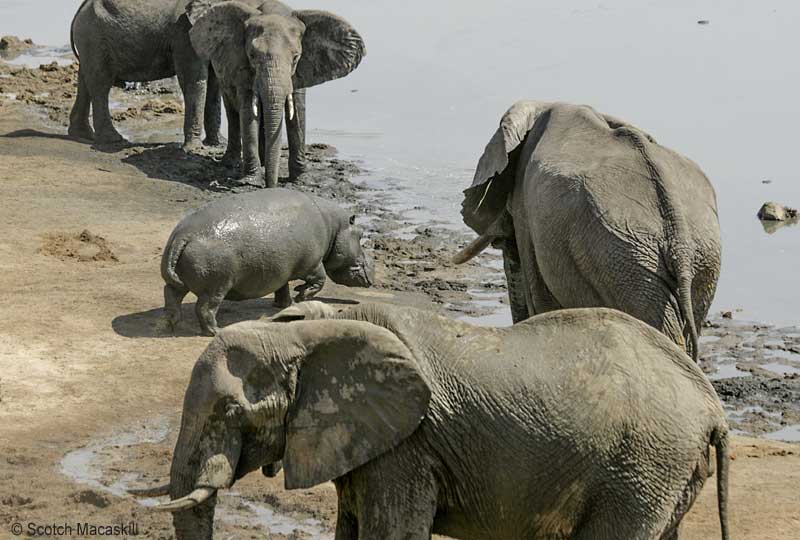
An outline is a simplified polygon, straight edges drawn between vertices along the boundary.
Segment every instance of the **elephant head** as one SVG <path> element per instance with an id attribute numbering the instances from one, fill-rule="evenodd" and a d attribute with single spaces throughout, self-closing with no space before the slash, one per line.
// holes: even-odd
<path id="1" fill-rule="evenodd" d="M 351 287 L 370 287 L 374 281 L 374 265 L 372 259 L 364 250 L 361 245 L 361 240 L 363 236 L 363 229 L 355 225 L 355 215 L 349 218 L 349 225 L 338 232 L 331 250 L 323 264 L 327 273 L 335 283 Z"/>
<path id="2" fill-rule="evenodd" d="M 408 348 L 390 331 L 366 322 L 324 320 L 287 323 L 253 322 L 235 324 L 221 331 L 195 364 L 185 396 L 181 426 L 172 461 L 169 491 L 172 500 L 156 508 L 172 511 L 177 539 L 211 538 L 216 490 L 228 488 L 245 474 L 283 459 L 286 489 L 310 487 L 341 476 L 396 446 L 416 429 L 427 410 L 431 392 Z"/>
<path id="3" fill-rule="evenodd" d="M 295 91 L 345 76 L 357 67 L 365 53 L 364 43 L 358 33 L 346 21 L 328 12 L 312 10 L 293 11 L 278 2 L 263 2 L 257 7 L 233 0 L 190 10 L 189 16 L 193 26 L 190 32 L 192 44 L 200 56 L 209 60 L 222 71 L 221 78 L 233 81 L 239 87 L 252 87 L 264 111 L 265 150 L 262 162 L 266 169 L 267 185 L 276 185 L 281 143 L 281 131 L 284 107 L 290 120 L 294 114 L 292 95 Z"/>

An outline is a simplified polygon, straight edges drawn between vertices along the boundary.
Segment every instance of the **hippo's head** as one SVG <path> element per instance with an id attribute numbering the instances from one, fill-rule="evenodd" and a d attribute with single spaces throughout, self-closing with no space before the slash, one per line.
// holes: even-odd
<path id="1" fill-rule="evenodd" d="M 323 263 L 327 274 L 335 282 L 342 285 L 353 287 L 370 287 L 374 281 L 374 267 L 371 257 L 365 253 L 361 245 L 361 241 L 363 234 L 363 229 L 355 225 L 355 215 L 349 218 L 349 223 L 342 227 L 337 234 L 334 244 L 328 257 Z"/>

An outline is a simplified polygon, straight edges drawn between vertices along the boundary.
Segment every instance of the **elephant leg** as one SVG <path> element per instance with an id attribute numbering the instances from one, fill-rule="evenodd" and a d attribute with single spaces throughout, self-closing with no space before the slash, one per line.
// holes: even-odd
<path id="1" fill-rule="evenodd" d="M 222 163 L 225 167 L 232 168 L 241 168 L 242 150 L 241 132 L 238 105 L 236 101 L 230 97 L 229 92 L 224 92 L 223 97 L 225 104 L 225 110 L 228 123 L 228 138 L 226 150 L 222 158 Z"/>
<path id="2" fill-rule="evenodd" d="M 165 311 L 167 315 L 167 319 L 173 332 L 176 329 L 182 318 L 181 305 L 182 301 L 188 293 L 188 289 L 182 289 L 167 283 L 164 287 Z"/>
<path id="3" fill-rule="evenodd" d="M 88 86 L 86 80 L 86 75 L 84 70 L 79 68 L 77 90 L 76 100 L 70 113 L 68 133 L 70 136 L 79 139 L 83 139 L 94 140 L 94 132 L 90 124 L 89 119 L 91 100 Z"/>
<path id="4" fill-rule="evenodd" d="M 218 290 L 211 293 L 204 293 L 199 295 L 196 305 L 196 312 L 203 334 L 209 336 L 214 336 L 219 330 L 216 318 L 218 310 L 227 292 Z"/>
<path id="5" fill-rule="evenodd" d="M 670 531 L 666 532 L 660 539 L 661 540 L 679 540 L 680 538 L 680 526 L 676 527 Z"/>
<path id="6" fill-rule="evenodd" d="M 292 305 L 292 300 L 290 291 L 288 283 L 283 286 L 274 293 L 274 306 L 281 308 L 285 308 Z"/>
<path id="7" fill-rule="evenodd" d="M 352 516 L 341 511 L 340 509 L 337 516 L 337 519 L 335 535 L 335 540 L 359 540 L 359 533 L 357 520 Z"/>
<path id="8" fill-rule="evenodd" d="M 300 302 L 313 297 L 321 291 L 326 281 L 326 273 L 323 265 L 321 262 L 308 276 L 303 279 L 304 283 L 294 289 L 298 293 L 295 298 L 295 301 Z"/>
<path id="9" fill-rule="evenodd" d="M 257 113 L 254 109 L 254 95 L 251 89 L 237 89 L 239 100 L 239 119 L 242 143 L 242 152 L 241 175 L 240 183 L 264 187 L 264 176 L 258 154 L 258 134 L 259 130 Z"/>
<path id="10" fill-rule="evenodd" d="M 109 107 L 109 94 L 114 82 L 114 76 L 109 72 L 95 72 L 92 76 L 87 78 L 87 84 L 90 89 L 91 99 L 91 105 L 95 135 L 95 142 L 101 144 L 113 144 L 125 142 L 124 138 L 115 128 L 112 122 Z"/>
<path id="11" fill-rule="evenodd" d="M 529 316 L 555 310 L 561 309 L 561 305 L 551 292 L 542 275 L 538 263 L 532 239 L 525 224 L 518 224 L 515 220 L 515 232 L 517 253 L 519 262 L 522 269 L 523 281 L 527 290 L 528 314 Z M 512 272 L 517 269 L 513 263 L 510 268 Z"/>
<path id="12" fill-rule="evenodd" d="M 222 107 L 222 100 L 220 86 L 218 79 L 215 72 L 211 66 L 207 66 L 206 98 L 204 108 L 204 120 L 205 138 L 203 142 L 206 146 L 221 146 L 222 142 L 220 135 Z"/>
<path id="13" fill-rule="evenodd" d="M 533 314 L 529 312 L 527 299 L 529 295 L 520 258 L 515 239 L 511 238 L 503 241 L 501 248 L 503 253 L 504 271 L 506 276 L 509 301 L 511 309 L 513 323 L 520 322 L 528 318 Z"/>
<path id="14" fill-rule="evenodd" d="M 206 95 L 208 72 L 208 65 L 199 59 L 189 43 L 188 32 L 184 39 L 179 39 L 174 48 L 173 57 L 179 84 L 183 93 L 185 105 L 184 122 L 184 151 L 192 151 L 201 145 L 202 131 L 204 120 L 204 109 L 206 101 Z"/>
<path id="15" fill-rule="evenodd" d="M 289 152 L 289 182 L 295 182 L 306 170 L 305 138 L 306 128 L 306 88 L 293 92 L 294 114 L 292 119 L 289 118 L 289 113 L 288 104 L 286 108 L 287 133 Z"/>

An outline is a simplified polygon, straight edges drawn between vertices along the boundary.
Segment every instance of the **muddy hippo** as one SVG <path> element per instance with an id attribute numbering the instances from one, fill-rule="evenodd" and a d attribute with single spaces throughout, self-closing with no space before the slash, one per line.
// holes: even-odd
<path id="1" fill-rule="evenodd" d="M 184 217 L 171 234 L 163 253 L 161 271 L 164 282 L 165 310 L 173 330 L 181 318 L 181 301 L 190 290 L 197 296 L 196 313 L 205 334 L 214 335 L 217 330 L 216 313 L 223 299 L 240 300 L 258 298 L 275 291 L 275 305 L 285 307 L 292 303 L 288 283 L 292 280 L 303 280 L 304 284 L 296 287 L 298 301 L 313 297 L 323 288 L 327 275 L 335 282 L 346 286 L 369 287 L 373 281 L 373 266 L 370 258 L 361 247 L 362 228 L 354 225 L 355 218 L 331 202 L 291 190 L 277 188 L 268 190 L 233 195 L 213 201 Z"/>

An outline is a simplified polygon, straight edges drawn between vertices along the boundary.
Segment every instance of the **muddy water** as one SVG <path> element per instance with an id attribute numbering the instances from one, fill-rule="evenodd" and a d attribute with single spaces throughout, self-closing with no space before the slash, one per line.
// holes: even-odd
<path id="1" fill-rule="evenodd" d="M 161 444 L 165 442 L 171 430 L 177 429 L 175 420 L 161 417 L 149 421 L 144 425 L 92 441 L 87 445 L 66 454 L 61 462 L 61 472 L 77 483 L 120 497 L 130 497 L 126 490 L 143 486 L 145 482 L 138 473 L 126 470 L 126 464 L 130 466 L 130 456 L 136 456 L 143 445 Z M 298 519 L 282 514 L 265 504 L 243 499 L 234 489 L 220 493 L 216 514 L 221 522 L 255 527 L 264 533 L 279 534 L 313 540 L 331 540 L 334 536 L 324 528 L 318 520 L 311 518 Z M 161 501 L 154 498 L 138 498 L 138 503 L 150 508 Z"/>

